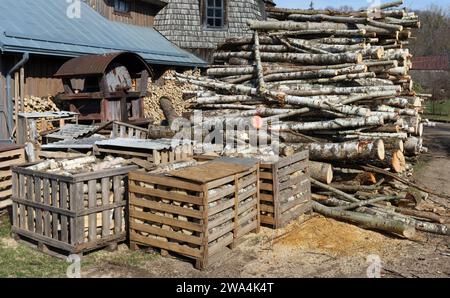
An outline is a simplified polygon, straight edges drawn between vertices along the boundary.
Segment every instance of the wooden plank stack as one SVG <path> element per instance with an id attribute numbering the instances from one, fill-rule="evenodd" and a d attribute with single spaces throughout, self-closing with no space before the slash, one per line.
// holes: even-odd
<path id="1" fill-rule="evenodd" d="M 18 165 L 25 163 L 25 155 L 23 147 L 11 144 L 0 144 L 0 210 L 6 208 L 12 204 L 11 198 L 12 192 L 12 174 L 11 167 Z"/>
<path id="2" fill-rule="evenodd" d="M 423 121 L 420 115 L 423 110 L 423 98 L 413 91 L 413 83 L 409 74 L 412 54 L 406 48 L 413 29 L 421 26 L 415 13 L 396 8 L 402 1 L 383 5 L 381 9 L 354 12 L 301 10 L 271 8 L 269 10 L 272 21 L 249 21 L 249 26 L 254 32 L 254 38 L 230 38 L 222 44 L 214 55 L 215 63 L 207 71 L 208 77 L 199 77 L 177 74 L 177 79 L 181 82 L 194 84 L 203 87 L 203 91 L 189 92 L 194 96 L 190 101 L 195 109 L 202 110 L 209 118 L 232 119 L 260 116 L 270 130 L 278 132 L 283 143 L 301 148 L 315 149 L 310 159 L 318 161 L 331 161 L 337 164 L 354 164 L 368 159 L 376 165 L 402 173 L 407 170 L 405 157 L 419 154 L 422 150 Z M 339 153 L 326 159 L 320 157 L 331 150 Z M 306 135 L 314 138 L 305 138 L 298 135 Z"/>
<path id="3" fill-rule="evenodd" d="M 245 166 L 228 163 L 212 161 L 205 164 L 169 172 L 169 175 L 138 172 L 133 172 L 129 174 L 130 208 L 130 239 L 132 248 L 136 249 L 140 246 L 148 246 L 161 249 L 163 256 L 169 252 L 180 254 L 195 260 L 195 267 L 202 270 L 221 257 L 229 248 L 233 248 L 239 243 L 243 236 L 250 232 L 259 230 L 259 194 L 258 165 Z"/>
<path id="4" fill-rule="evenodd" d="M 42 251 L 49 254 L 61 256 L 66 256 L 70 254 L 82 254 L 88 251 L 107 246 L 116 247 L 118 242 L 125 240 L 126 236 L 124 211 L 127 203 L 127 194 L 125 190 L 128 173 L 138 167 L 123 165 L 124 161 L 112 159 L 99 161 L 94 157 L 84 157 L 79 159 L 57 161 L 49 160 L 39 163 L 25 165 L 13 168 L 13 196 L 12 231 L 16 239 L 35 246 Z"/>

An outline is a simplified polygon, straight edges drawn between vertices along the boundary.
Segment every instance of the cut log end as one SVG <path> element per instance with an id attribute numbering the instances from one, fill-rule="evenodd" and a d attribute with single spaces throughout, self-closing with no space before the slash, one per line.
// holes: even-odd
<path id="1" fill-rule="evenodd" d="M 415 237 L 416 231 L 415 227 L 411 227 L 413 226 L 409 227 L 408 227 L 403 230 L 402 235 L 403 236 L 408 239 L 411 239 Z"/>
<path id="2" fill-rule="evenodd" d="M 329 184 L 333 181 L 333 169 L 331 164 L 318 162 L 311 161 L 309 162 L 310 170 L 310 174 L 312 178 L 324 183 Z"/>
<path id="3" fill-rule="evenodd" d="M 406 167 L 406 160 L 403 153 L 402 154 L 401 150 L 395 150 L 392 155 L 392 160 L 391 165 L 392 163 L 392 169 L 397 173 L 402 173 L 405 171 Z"/>
<path id="4" fill-rule="evenodd" d="M 357 64 L 361 64 L 363 61 L 363 55 L 360 53 L 359 52 L 356 56 L 356 62 Z"/>
<path id="5" fill-rule="evenodd" d="M 384 160 L 385 158 L 385 148 L 383 140 L 379 139 L 375 144 L 377 146 L 375 146 L 379 160 Z"/>

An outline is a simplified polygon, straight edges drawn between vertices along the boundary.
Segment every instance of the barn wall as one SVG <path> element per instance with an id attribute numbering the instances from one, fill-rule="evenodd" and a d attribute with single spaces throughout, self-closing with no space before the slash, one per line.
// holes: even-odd
<path id="1" fill-rule="evenodd" d="M 124 14 L 118 13 L 114 11 L 114 0 L 87 0 L 86 2 L 98 12 L 106 18 L 110 20 L 115 21 L 141 26 L 151 27 L 153 24 L 155 15 L 160 11 L 153 5 L 149 3 L 142 2 L 138 0 L 133 0 L 129 1 L 131 4 L 131 10 L 129 14 Z"/>
<path id="2" fill-rule="evenodd" d="M 62 64 L 70 58 L 49 57 L 49 56 L 31 55 L 30 60 L 24 65 L 25 75 L 25 97 L 33 96 L 38 97 L 54 96 L 58 93 L 63 91 L 63 87 L 60 79 L 53 78 L 53 76 Z M 0 87 L 0 104 L 5 112 L 7 111 L 6 86 L 6 74 L 17 62 L 21 60 L 22 56 L 21 54 L 4 54 L 0 56 L 0 78 L 1 82 Z M 0 116 L 0 139 L 7 137 L 6 115 L 2 113 Z M 11 95 L 14 99 L 15 93 L 15 79 L 13 74 L 11 78 Z"/>
<path id="3" fill-rule="evenodd" d="M 32 56 L 29 62 L 25 66 L 25 96 L 37 96 L 35 97 L 53 96 L 60 92 L 63 92 L 63 86 L 60 79 L 53 78 L 53 76 L 57 71 L 67 60 L 63 58 L 50 57 Z"/>

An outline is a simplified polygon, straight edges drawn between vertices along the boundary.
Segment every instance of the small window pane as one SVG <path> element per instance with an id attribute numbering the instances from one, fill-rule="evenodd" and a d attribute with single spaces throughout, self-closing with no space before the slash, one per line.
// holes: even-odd
<path id="1" fill-rule="evenodd" d="M 209 17 L 213 17 L 214 15 L 214 9 L 208 9 L 207 12 L 207 16 Z"/>
<path id="2" fill-rule="evenodd" d="M 222 18 L 222 10 L 220 9 L 216 9 L 215 12 L 215 17 Z"/>
<path id="3" fill-rule="evenodd" d="M 208 18 L 208 26 L 209 26 L 213 27 L 214 25 L 214 18 Z"/>
<path id="4" fill-rule="evenodd" d="M 215 19 L 215 26 L 218 27 L 222 27 L 222 19 Z"/>
<path id="5" fill-rule="evenodd" d="M 221 8 L 222 6 L 223 0 L 216 0 L 215 3 L 216 7 Z"/>
<path id="6" fill-rule="evenodd" d="M 214 5 L 214 0 L 208 0 L 208 7 L 213 7 Z"/>

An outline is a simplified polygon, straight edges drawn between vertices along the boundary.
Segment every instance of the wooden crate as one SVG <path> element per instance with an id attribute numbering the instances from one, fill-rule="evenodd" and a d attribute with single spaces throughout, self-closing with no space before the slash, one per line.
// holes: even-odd
<path id="1" fill-rule="evenodd" d="M 13 144 L 4 144 L 0 146 L 0 209 L 8 207 L 12 204 L 11 198 L 12 192 L 12 174 L 11 167 L 17 165 L 25 163 L 25 159 L 24 150 L 22 146 L 18 146 Z"/>
<path id="2" fill-rule="evenodd" d="M 193 146 L 190 144 L 180 144 L 176 146 L 171 145 L 172 140 L 168 139 L 152 140 L 133 139 L 123 138 L 114 139 L 96 142 L 94 146 L 94 153 L 97 155 L 111 155 L 116 157 L 133 158 L 137 158 L 152 164 L 156 165 L 191 160 L 193 155 Z"/>
<path id="3" fill-rule="evenodd" d="M 282 228 L 302 214 L 311 211 L 311 185 L 309 177 L 308 156 L 308 151 L 302 151 L 290 157 L 280 158 L 278 162 L 260 164 L 260 198 L 261 224 L 275 228 Z"/>
<path id="4" fill-rule="evenodd" d="M 113 247 L 126 238 L 125 217 L 125 210 L 127 203 L 127 173 L 133 170 L 137 170 L 137 166 L 130 166 L 70 176 L 65 176 L 35 171 L 25 168 L 32 164 L 13 168 L 13 193 L 12 197 L 13 205 L 13 222 L 12 231 L 16 239 L 37 245 L 40 250 L 50 254 L 66 255 L 71 254 L 82 254 L 88 251 L 107 246 Z"/>
<path id="5" fill-rule="evenodd" d="M 163 255 L 172 252 L 195 260 L 195 268 L 203 269 L 220 258 L 226 251 L 235 247 L 246 234 L 259 231 L 259 198 L 258 187 L 259 181 L 257 164 L 245 167 L 236 165 L 217 162 L 210 163 L 190 168 L 188 175 L 181 177 L 148 174 L 141 172 L 132 172 L 129 176 L 129 183 L 130 199 L 129 203 L 130 221 L 130 245 L 131 249 L 137 249 L 139 245 L 161 249 Z M 200 177 L 207 172 L 214 174 L 218 178 L 205 182 L 200 182 Z M 227 170 L 227 174 L 221 178 L 220 174 Z"/>
<path id="6" fill-rule="evenodd" d="M 128 138 L 143 139 L 147 139 L 149 130 L 135 125 L 130 124 L 117 121 L 114 121 L 112 125 L 111 138 Z"/>

